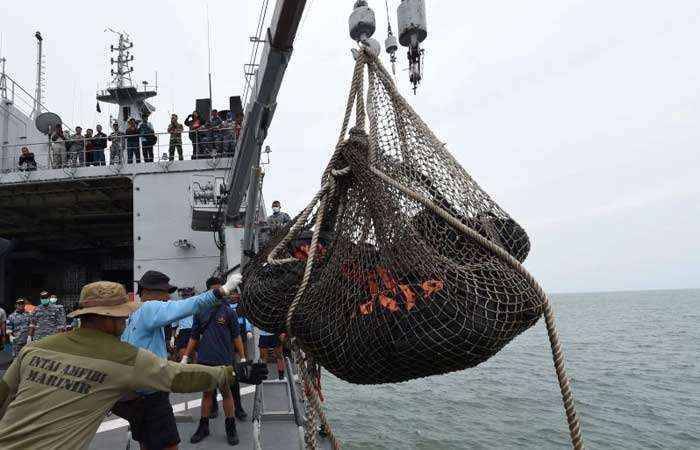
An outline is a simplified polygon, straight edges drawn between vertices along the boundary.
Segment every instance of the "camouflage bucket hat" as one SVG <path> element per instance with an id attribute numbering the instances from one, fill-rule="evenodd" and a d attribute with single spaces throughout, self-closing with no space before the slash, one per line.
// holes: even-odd
<path id="1" fill-rule="evenodd" d="M 133 312 L 141 306 L 140 302 L 129 301 L 125 288 L 118 283 L 102 281 L 88 284 L 82 288 L 79 301 L 79 308 L 68 315 L 70 317 L 76 317 L 87 314 L 94 314 L 115 317 L 127 317 Z"/>

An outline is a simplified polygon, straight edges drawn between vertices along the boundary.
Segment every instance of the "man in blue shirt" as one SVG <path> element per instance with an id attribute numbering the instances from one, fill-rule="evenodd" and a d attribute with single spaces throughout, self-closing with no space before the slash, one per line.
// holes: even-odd
<path id="1" fill-rule="evenodd" d="M 190 354 L 198 347 L 198 364 L 210 366 L 231 365 L 234 355 L 234 347 L 241 357 L 241 364 L 246 362 L 245 353 L 240 336 L 238 318 L 235 311 L 225 302 L 216 307 L 200 313 L 194 316 L 191 338 L 182 361 L 187 362 Z M 216 391 L 208 391 L 203 393 L 200 424 L 189 442 L 198 443 L 209 435 L 209 416 Z M 231 391 L 223 392 L 223 408 L 226 416 L 225 427 L 228 441 L 230 445 L 236 445 L 239 441 L 237 434 L 234 415 L 234 401 Z M 215 276 L 207 280 L 207 288 L 218 289 L 221 285 L 221 281 Z M 236 408 L 240 408 L 240 398 Z"/>
<path id="2" fill-rule="evenodd" d="M 169 302 L 170 294 L 178 288 L 169 284 L 169 276 L 157 271 L 147 271 L 138 282 L 138 294 L 144 304 L 130 316 L 125 330 L 122 336 L 122 341 L 150 351 L 162 359 L 167 359 L 167 354 L 164 327 L 188 316 L 207 311 L 216 306 L 240 283 L 241 278 L 240 274 L 232 275 L 225 285 L 181 301 Z M 180 441 L 173 411 L 168 394 L 163 392 L 137 392 L 143 401 L 143 414 L 130 423 L 133 438 L 140 443 L 142 448 L 151 449 L 176 450 Z"/>

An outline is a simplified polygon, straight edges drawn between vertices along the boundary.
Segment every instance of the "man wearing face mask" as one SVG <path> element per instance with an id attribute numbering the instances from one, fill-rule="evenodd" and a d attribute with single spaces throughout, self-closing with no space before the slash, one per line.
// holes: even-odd
<path id="1" fill-rule="evenodd" d="M 30 335 L 33 341 L 37 341 L 43 338 L 57 333 L 65 327 L 65 319 L 62 320 L 59 309 L 51 304 L 49 293 L 45 291 L 40 293 L 40 303 L 32 314 L 30 322 Z"/>
<path id="2" fill-rule="evenodd" d="M 268 217 L 267 221 L 273 233 L 286 225 L 291 221 L 290 216 L 286 213 L 281 211 L 281 205 L 279 201 L 275 200 L 272 204 L 272 208 L 273 214 Z"/>
<path id="3" fill-rule="evenodd" d="M 0 448 L 7 450 L 42 449 L 87 449 L 106 414 L 120 397 L 134 390 L 148 390 L 166 392 L 197 392 L 217 388 L 226 389 L 235 378 L 231 366 L 208 367 L 197 365 L 184 365 L 162 359 L 152 353 L 121 341 L 119 337 L 125 329 L 126 318 L 140 307 L 141 303 L 130 301 L 123 285 L 111 282 L 96 282 L 84 286 L 80 294 L 79 308 L 69 316 L 81 318 L 80 328 L 48 337 L 23 349 L 0 381 Z M 249 376 L 241 381 L 259 384 L 264 378 L 264 368 L 254 367 Z"/>
<path id="4" fill-rule="evenodd" d="M 64 306 L 58 303 L 58 297 L 54 294 L 50 294 L 49 299 L 50 304 L 57 312 L 59 320 L 59 327 L 58 331 L 61 332 L 66 331 L 66 315 L 65 311 Z"/>
<path id="5" fill-rule="evenodd" d="M 29 337 L 30 323 L 30 314 L 25 309 L 25 299 L 20 298 L 16 301 L 15 310 L 8 318 L 7 323 L 7 332 L 12 344 L 12 353 L 15 358 L 26 344 L 31 341 Z"/>

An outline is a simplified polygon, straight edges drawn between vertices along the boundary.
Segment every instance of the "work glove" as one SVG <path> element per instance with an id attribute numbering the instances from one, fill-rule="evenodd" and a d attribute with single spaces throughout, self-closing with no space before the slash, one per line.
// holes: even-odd
<path id="1" fill-rule="evenodd" d="M 252 363 L 245 361 L 247 362 L 242 362 L 236 365 L 236 374 L 239 382 L 243 383 L 256 385 L 267 379 L 268 373 L 267 363 Z"/>
<path id="2" fill-rule="evenodd" d="M 240 284 L 242 280 L 242 275 L 239 273 L 232 273 L 228 278 L 225 284 L 220 288 L 224 295 L 227 296 L 231 293 L 235 291 L 235 290 Z"/>
<path id="3" fill-rule="evenodd" d="M 189 356 L 185 355 L 182 356 L 180 363 L 183 364 L 188 364 L 189 362 Z"/>

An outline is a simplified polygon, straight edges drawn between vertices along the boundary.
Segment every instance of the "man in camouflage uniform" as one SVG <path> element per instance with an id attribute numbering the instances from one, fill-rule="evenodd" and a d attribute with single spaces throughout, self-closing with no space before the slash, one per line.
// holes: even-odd
<path id="1" fill-rule="evenodd" d="M 277 231 L 287 225 L 291 220 L 290 216 L 286 213 L 281 211 L 281 203 L 276 200 L 272 204 L 272 209 L 273 213 L 267 219 L 268 224 L 273 231 Z"/>
<path id="2" fill-rule="evenodd" d="M 43 338 L 57 333 L 65 328 L 65 316 L 61 317 L 60 309 L 54 305 L 51 305 L 48 292 L 41 292 L 40 297 L 41 301 L 31 316 L 30 327 L 30 335 L 33 341 L 37 341 Z"/>
<path id="3" fill-rule="evenodd" d="M 66 331 L 66 325 L 67 327 L 66 319 L 66 315 L 65 310 L 63 305 L 58 303 L 58 297 L 54 294 L 50 294 L 50 298 L 49 296 L 51 306 L 58 310 L 59 318 L 59 322 L 61 325 L 59 331 Z"/>
<path id="4" fill-rule="evenodd" d="M 12 349 L 13 357 L 16 357 L 22 349 L 30 340 L 29 336 L 30 320 L 30 315 L 25 310 L 25 300 L 21 298 L 16 301 L 15 310 L 9 317 L 7 321 L 7 332 L 12 343 Z"/>

